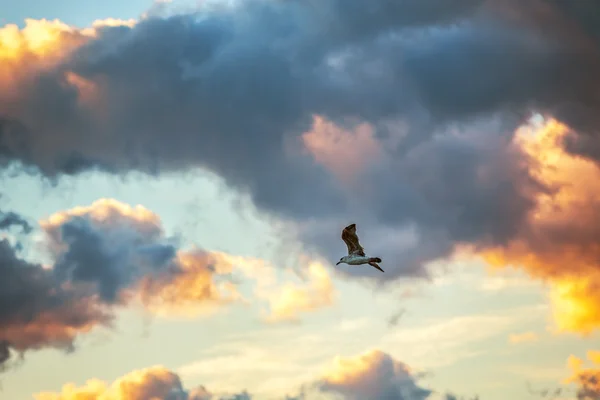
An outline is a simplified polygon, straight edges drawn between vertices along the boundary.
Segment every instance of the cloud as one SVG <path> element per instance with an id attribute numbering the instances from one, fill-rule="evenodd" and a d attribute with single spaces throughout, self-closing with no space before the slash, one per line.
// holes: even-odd
<path id="1" fill-rule="evenodd" d="M 321 391 L 332 392 L 341 394 L 345 400 L 373 399 L 382 400 L 388 399 L 409 400 L 426 400 L 432 392 L 417 385 L 415 376 L 406 365 L 394 359 L 388 354 L 375 350 L 353 358 L 347 359 L 337 358 L 331 371 L 327 372 L 319 384 Z"/>
<path id="2" fill-rule="evenodd" d="M 243 392 L 237 395 L 222 397 L 214 395 L 201 386 L 191 390 L 185 390 L 178 375 L 161 366 L 156 366 L 149 368 L 134 371 L 118 379 L 109 385 L 97 379 L 89 380 L 83 387 L 77 387 L 73 384 L 66 384 L 60 393 L 38 393 L 33 396 L 37 400 L 80 400 L 92 398 L 100 400 L 144 400 L 148 399 L 165 400 L 251 400 L 247 393 Z"/>
<path id="3" fill-rule="evenodd" d="M 535 305 L 508 309 L 502 312 L 455 316 L 448 318 L 428 320 L 419 325 L 407 326 L 400 329 L 390 331 L 381 338 L 380 342 L 385 348 L 396 349 L 402 349 L 402 359 L 410 364 L 428 362 L 424 367 L 431 368 L 437 368 L 451 365 L 458 361 L 488 353 L 493 350 L 484 343 L 494 337 L 502 338 L 518 328 L 524 321 L 530 321 L 533 315 L 538 315 L 548 308 L 543 305 Z M 435 342 L 435 346 L 430 345 Z"/>
<path id="4" fill-rule="evenodd" d="M 389 317 L 388 316 L 387 323 L 389 328 L 397 326 L 400 321 L 400 319 L 404 316 L 406 312 L 406 308 L 401 308 Z"/>
<path id="5" fill-rule="evenodd" d="M 52 272 L 37 264 L 33 264 L 19 258 L 14 249 L 4 238 L 0 243 L 0 291 L 2 298 L 0 305 L 0 369 L 10 357 L 11 349 L 21 352 L 32 349 L 51 347 L 70 349 L 73 345 L 73 341 L 78 334 L 89 331 L 95 326 L 100 325 L 109 326 L 113 316 L 98 302 L 93 294 L 79 288 L 65 288 Z"/>
<path id="6" fill-rule="evenodd" d="M 378 400 L 427 400 L 434 391 L 418 386 L 419 374 L 413 373 L 407 365 L 378 350 L 373 350 L 352 358 L 336 358 L 328 370 L 320 377 L 300 387 L 297 396 L 280 396 L 281 400 L 312 400 L 333 398 L 343 400 L 363 399 Z M 73 384 L 64 385 L 60 393 L 45 392 L 33 395 L 36 400 L 77 400 L 92 397 L 99 400 L 143 400 L 147 399 L 168 400 L 253 400 L 253 395 L 245 390 L 232 394 L 222 392 L 214 393 L 202 385 L 192 389 L 184 388 L 179 375 L 161 366 L 134 371 L 118 379 L 110 385 L 97 379 L 89 380 L 83 387 L 77 387 Z M 451 395 L 445 395 L 448 400 L 457 399 Z"/>
<path id="7" fill-rule="evenodd" d="M 593 17 L 598 5 L 577 6 L 537 0 L 531 2 L 466 0 L 407 2 L 326 0 L 319 2 L 277 2 L 255 1 L 161 18 L 149 16 L 134 23 L 107 23 L 90 33 L 53 21 L 29 21 L 23 31 L 13 26 L 3 27 L 0 85 L 0 165 L 19 165 L 53 179 L 95 168 L 112 174 L 137 170 L 152 174 L 202 168 L 220 175 L 231 188 L 247 193 L 261 210 L 289 221 L 308 251 L 336 261 L 344 250 L 338 232 L 350 219 L 357 223 L 366 249 L 384 260 L 386 275 L 367 269 L 340 267 L 343 274 L 388 283 L 403 277 L 427 277 L 426 264 L 449 257 L 461 246 L 470 246 L 480 253 L 501 253 L 497 260 L 527 262 L 531 275 L 556 282 L 553 300 L 561 329 L 590 332 L 597 325 L 595 268 L 586 266 L 585 280 L 573 270 L 594 257 L 593 245 L 582 259 L 578 250 L 572 273 L 559 271 L 543 240 L 562 240 L 561 261 L 576 250 L 562 229 L 579 229 L 551 217 L 552 206 L 566 207 L 546 173 L 538 171 L 541 160 L 523 141 L 520 128 L 534 112 L 548 115 L 571 129 L 560 145 L 565 154 L 593 165 L 597 151 L 599 47 Z M 590 218 L 580 210 L 569 218 Z M 579 310 L 570 317 L 563 310 Z M 541 226 L 536 215 L 547 219 Z"/>
<path id="8" fill-rule="evenodd" d="M 229 293 L 233 288 L 227 285 L 219 287 L 213 279 L 216 275 L 231 272 L 231 266 L 221 258 L 203 250 L 180 250 L 174 239 L 165 236 L 160 219 L 157 215 L 140 205 L 133 207 L 111 199 L 101 199 L 86 207 L 79 207 L 52 215 L 40 224 L 48 238 L 49 245 L 54 261 L 54 273 L 67 281 L 94 285 L 102 301 L 108 304 L 128 302 L 131 296 L 139 295 L 142 301 L 151 308 L 158 305 L 182 309 L 187 303 L 198 304 L 203 302 L 216 304 L 233 300 L 236 292 Z"/>
<path id="9" fill-rule="evenodd" d="M 536 333 L 532 332 L 523 332 L 525 333 L 515 334 L 510 334 L 509 337 L 509 342 L 513 344 L 525 343 L 529 342 L 533 342 L 538 340 L 538 336 Z"/>
<path id="10" fill-rule="evenodd" d="M 594 351 L 589 351 L 587 357 L 593 366 L 590 368 L 583 367 L 584 361 L 576 357 L 572 356 L 568 359 L 568 364 L 573 374 L 567 381 L 567 383 L 573 383 L 577 385 L 577 399 L 586 400 L 595 400 L 600 399 L 600 352 Z"/>
<path id="11" fill-rule="evenodd" d="M 5 212 L 0 209 L 0 230 L 6 230 L 14 226 L 19 226 L 23 233 L 31 233 L 32 228 L 28 221 L 18 214 L 13 212 Z"/>
<path id="12" fill-rule="evenodd" d="M 374 136 L 374 130 L 372 126 L 364 123 L 355 127 L 350 132 L 319 116 L 314 116 L 312 129 L 302 135 L 303 144 L 313 157 L 317 163 L 321 164 L 331 171 L 338 180 L 346 184 L 351 185 L 364 168 L 373 163 L 382 155 L 381 143 Z"/>
<path id="13" fill-rule="evenodd" d="M 540 126 L 523 127 L 517 134 L 515 140 L 530 157 L 533 172 L 538 180 L 551 189 L 545 193 L 539 193 L 536 198 L 536 205 L 521 228 L 505 246 L 487 249 L 481 253 L 486 261 L 495 266 L 511 265 L 523 268 L 529 275 L 550 282 L 553 311 L 558 328 L 563 331 L 588 333 L 600 327 L 600 300 L 597 289 L 600 285 L 599 242 L 600 232 L 598 228 L 600 221 L 600 187 L 597 183 L 600 178 L 600 171 L 593 161 L 569 154 L 561 145 L 571 133 L 568 127 L 555 120 L 548 119 Z"/>
<path id="14" fill-rule="evenodd" d="M 307 282 L 296 284 L 289 282 L 278 285 L 278 287 L 262 288 L 257 292 L 259 297 L 265 298 L 269 304 L 269 312 L 266 317 L 267 321 L 275 322 L 282 321 L 298 321 L 298 314 L 315 311 L 334 304 L 337 294 L 328 272 L 322 264 L 315 262 L 308 264 L 307 273 Z"/>

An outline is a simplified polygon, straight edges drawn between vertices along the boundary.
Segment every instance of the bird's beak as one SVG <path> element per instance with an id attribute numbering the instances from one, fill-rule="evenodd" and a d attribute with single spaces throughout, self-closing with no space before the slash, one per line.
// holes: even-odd
<path id="1" fill-rule="evenodd" d="M 338 265 L 342 262 L 340 261 L 339 261 L 335 264 Z"/>

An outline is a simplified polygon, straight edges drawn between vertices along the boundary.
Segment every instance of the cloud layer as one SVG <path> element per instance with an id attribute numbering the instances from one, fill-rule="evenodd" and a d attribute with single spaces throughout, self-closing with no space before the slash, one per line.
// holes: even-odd
<path id="1" fill-rule="evenodd" d="M 110 385 L 95 379 L 90 380 L 82 387 L 77 387 L 72 384 L 65 385 L 60 393 L 39 393 L 34 395 L 35 400 L 80 400 L 93 398 L 99 400 L 146 400 L 150 399 L 159 400 L 248 400 L 252 399 L 245 392 L 231 396 L 218 396 L 211 393 L 202 386 L 192 390 L 185 390 L 178 375 L 161 366 L 156 366 L 149 368 L 134 371 L 118 379 Z"/>
<path id="2" fill-rule="evenodd" d="M 320 378 L 303 386 L 297 396 L 285 396 L 285 400 L 306 400 L 329 399 L 352 400 L 364 399 L 377 400 L 427 400 L 433 392 L 418 385 L 417 378 L 407 366 L 383 352 L 374 350 L 353 358 L 337 358 L 330 369 Z M 193 389 L 185 389 L 178 375 L 161 366 L 131 372 L 110 385 L 98 380 L 89 380 L 82 388 L 71 384 L 65 385 L 60 393 L 39 393 L 34 395 L 36 400 L 78 400 L 91 397 L 100 400 L 144 400 L 148 399 L 165 400 L 250 400 L 254 398 L 250 393 L 244 390 L 236 394 L 212 394 L 204 385 Z M 448 400 L 457 399 L 452 395 L 445 395 Z"/>
<path id="3" fill-rule="evenodd" d="M 201 10 L 197 13 L 100 24 L 92 29 L 78 30 L 57 22 L 29 21 L 23 31 L 9 25 L 1 30 L 0 109 L 0 164 L 21 166 L 53 178 L 97 168 L 112 174 L 138 170 L 153 174 L 201 167 L 217 173 L 233 188 L 249 194 L 259 209 L 291 221 L 307 248 L 335 261 L 344 250 L 338 231 L 349 222 L 357 222 L 366 250 L 384 259 L 385 276 L 366 269 L 339 269 L 345 273 L 391 282 L 396 278 L 428 275 L 424 266 L 465 246 L 522 265 L 536 277 L 554 281 L 559 325 L 566 330 L 588 332 L 598 327 L 596 265 L 571 264 L 570 272 L 560 272 L 550 249 L 558 242 L 564 264 L 568 253 L 589 264 L 597 258 L 591 230 L 567 234 L 572 229 L 596 215 L 570 214 L 568 220 L 550 222 L 550 208 L 566 206 L 553 194 L 568 182 L 539 171 L 540 155 L 517 135 L 532 114 L 540 113 L 559 122 L 568 132 L 556 146 L 567 155 L 583 155 L 592 171 L 599 156 L 597 116 L 600 58 L 595 4 L 552 1 L 461 0 L 408 2 L 327 0 L 298 2 L 251 1 L 228 7 Z M 562 321 L 560 307 L 573 308 L 570 301 L 588 305 L 572 322 Z M 114 281 L 98 281 L 104 301 L 116 296 Z M 111 278 L 135 281 L 135 276 Z"/>

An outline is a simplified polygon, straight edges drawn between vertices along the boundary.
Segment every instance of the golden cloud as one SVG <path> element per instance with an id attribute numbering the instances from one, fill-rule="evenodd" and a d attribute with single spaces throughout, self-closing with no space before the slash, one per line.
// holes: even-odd
<path id="1" fill-rule="evenodd" d="M 415 400 L 427 400 L 432 391 L 419 386 L 417 382 L 418 378 L 406 365 L 381 351 L 375 350 L 350 358 L 336 358 L 327 372 L 319 378 L 302 386 L 300 390 L 305 395 L 299 397 L 308 399 L 323 398 L 323 395 L 340 394 L 344 400 L 356 400 L 390 398 L 409 398 Z M 36 400 L 155 400 L 161 399 L 184 400 L 208 400 L 241 398 L 246 399 L 254 398 L 245 391 L 233 395 L 224 393 L 214 394 L 202 385 L 190 390 L 183 387 L 180 376 L 162 366 L 148 368 L 134 371 L 118 379 L 111 384 L 95 379 L 88 380 L 85 384 L 79 387 L 73 384 L 66 384 L 59 393 L 46 392 L 33 394 Z M 227 363 L 235 362 L 235 359 L 229 359 Z"/>
<path id="2" fill-rule="evenodd" d="M 178 252 L 175 263 L 179 268 L 179 272 L 165 279 L 160 276 L 147 276 L 142 279 L 137 289 L 141 300 L 145 307 L 157 315 L 168 316 L 176 315 L 191 316 L 210 313 L 215 311 L 215 306 L 228 304 L 242 299 L 235 285 L 228 281 L 216 283 L 214 279 L 215 274 L 231 273 L 233 267 L 221 253 L 209 253 L 201 251 Z"/>
<path id="3" fill-rule="evenodd" d="M 336 292 L 327 270 L 322 264 L 313 261 L 308 265 L 307 274 L 307 282 L 300 284 L 296 284 L 289 282 L 267 291 L 259 292 L 262 297 L 267 299 L 270 309 L 270 313 L 266 319 L 271 322 L 282 321 L 297 321 L 299 314 L 314 311 L 331 305 L 335 302 Z"/>
<path id="4" fill-rule="evenodd" d="M 283 268 L 278 269 L 267 261 L 260 259 L 248 257 L 241 257 L 217 252 L 212 254 L 216 261 L 215 265 L 221 266 L 228 271 L 237 271 L 254 282 L 254 296 L 260 301 L 266 301 L 268 309 L 263 311 L 264 320 L 269 323 L 298 321 L 300 314 L 313 312 L 331 305 L 335 302 L 337 294 L 327 268 L 321 263 L 303 256 L 299 259 L 308 267 L 302 270 L 302 279 L 298 282 L 293 282 L 279 276 L 291 272 Z"/>
<path id="5" fill-rule="evenodd" d="M 532 332 L 523 332 L 525 333 L 515 334 L 510 334 L 509 337 L 509 342 L 513 344 L 525 343 L 529 342 L 533 342 L 538 340 L 538 336 L 536 333 Z"/>
<path id="6" fill-rule="evenodd" d="M 87 381 L 85 385 L 81 387 L 77 387 L 73 384 L 68 384 L 64 385 L 60 393 L 53 393 L 47 392 L 34 394 L 35 400 L 147 400 L 174 398 L 184 398 L 184 391 L 179 376 L 172 372 L 161 366 L 156 366 L 150 368 L 134 371 L 120 378 L 110 385 L 102 381 L 95 379 Z M 179 393 L 180 397 L 173 397 Z"/>
<path id="7" fill-rule="evenodd" d="M 536 178 L 551 190 L 538 195 L 534 212 L 529 215 L 529 219 L 518 234 L 507 246 L 486 250 L 480 253 L 489 264 L 496 267 L 514 266 L 522 268 L 533 277 L 548 281 L 551 285 L 551 299 L 555 321 L 559 330 L 565 332 L 576 332 L 586 334 L 600 327 L 600 237 L 600 170 L 594 162 L 568 153 L 564 148 L 564 141 L 570 133 L 567 127 L 550 118 L 541 127 L 527 126 L 518 130 L 515 139 L 531 161 L 531 170 Z"/>
<path id="8" fill-rule="evenodd" d="M 105 27 L 126 26 L 132 27 L 136 24 L 136 20 L 121 20 L 109 18 L 109 19 L 94 21 L 91 27 L 82 29 L 67 25 L 59 20 L 33 19 L 26 19 L 24 28 L 20 28 L 14 24 L 10 24 L 0 27 L 0 105 L 5 113 L 12 118 L 29 120 L 27 115 L 19 115 L 19 104 L 34 81 L 41 72 L 49 71 L 68 58 L 75 51 L 98 36 L 99 31 Z M 102 78 L 98 77 L 94 80 L 86 79 L 71 71 L 64 68 L 61 81 L 62 85 L 72 88 L 77 95 L 79 104 L 82 108 L 87 110 L 91 117 L 101 117 L 106 107 L 102 98 L 101 83 Z M 97 118 L 97 123 L 101 122 L 102 118 Z"/>
<path id="9" fill-rule="evenodd" d="M 584 400 L 595 400 L 600 398 L 600 351 L 589 351 L 587 355 L 588 360 L 592 363 L 592 368 L 584 368 L 584 361 L 571 355 L 568 360 L 568 365 L 572 372 L 572 376 L 567 379 L 564 383 L 572 383 L 577 385 L 577 399 Z"/>

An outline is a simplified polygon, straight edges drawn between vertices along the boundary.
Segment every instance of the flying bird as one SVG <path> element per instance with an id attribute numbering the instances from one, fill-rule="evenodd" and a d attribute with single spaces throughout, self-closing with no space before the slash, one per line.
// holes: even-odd
<path id="1" fill-rule="evenodd" d="M 365 255 L 364 248 L 360 245 L 358 237 L 356 233 L 356 224 L 351 224 L 343 229 L 341 237 L 347 246 L 348 250 L 348 255 L 341 258 L 336 264 L 345 263 L 351 265 L 357 265 L 368 264 L 382 272 L 384 272 L 377 263 L 381 263 L 383 261 L 378 257 L 370 257 Z"/>

